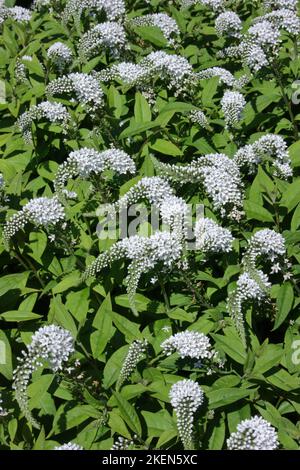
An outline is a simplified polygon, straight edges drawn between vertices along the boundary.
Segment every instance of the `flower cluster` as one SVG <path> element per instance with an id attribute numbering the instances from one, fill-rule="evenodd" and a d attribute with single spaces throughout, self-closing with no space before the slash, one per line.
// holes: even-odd
<path id="1" fill-rule="evenodd" d="M 168 54 L 163 51 L 156 51 L 151 53 L 144 59 L 144 63 L 150 68 L 152 75 L 159 76 L 162 80 L 166 80 L 168 88 L 175 88 L 175 96 L 178 96 L 180 93 L 185 92 L 192 83 L 194 79 L 194 74 L 193 69 L 186 58 L 175 54 Z"/>
<path id="2" fill-rule="evenodd" d="M 209 123 L 207 118 L 203 112 L 204 111 L 198 110 L 191 110 L 189 114 L 189 118 L 191 122 L 196 124 L 200 126 L 200 127 L 207 128 L 209 127 Z"/>
<path id="3" fill-rule="evenodd" d="M 47 51 L 47 56 L 60 72 L 62 72 L 72 61 L 73 54 L 70 48 L 61 42 L 55 42 L 55 43 L 51 45 Z"/>
<path id="4" fill-rule="evenodd" d="M 256 169 L 257 165 L 269 161 L 274 170 L 275 175 L 285 179 L 292 176 L 292 171 L 290 158 L 289 156 L 287 144 L 282 137 L 274 134 L 267 134 L 252 144 L 248 144 L 237 151 L 234 158 L 238 166 L 242 168 L 245 167 L 253 173 Z"/>
<path id="5" fill-rule="evenodd" d="M 162 163 L 154 159 L 154 163 L 157 170 L 162 176 L 168 179 L 182 184 L 187 183 L 201 183 L 208 197 L 212 200 L 213 209 L 220 211 L 222 217 L 237 218 L 241 217 L 241 210 L 243 201 L 242 186 L 241 178 L 239 169 L 235 162 L 224 154 L 207 154 L 193 161 L 189 165 L 179 166 Z"/>
<path id="6" fill-rule="evenodd" d="M 232 91 L 226 90 L 221 100 L 221 106 L 225 121 L 226 127 L 230 128 L 234 127 L 238 124 L 241 119 L 243 110 L 246 105 L 245 97 L 240 93 L 236 91 Z"/>
<path id="7" fill-rule="evenodd" d="M 95 12 L 99 14 L 103 12 L 105 13 L 107 20 L 111 20 L 113 21 L 124 16 L 125 12 L 125 4 L 124 0 L 68 0 L 65 8 L 63 12 L 62 19 L 64 22 L 68 22 L 72 18 L 74 18 L 75 23 L 78 24 L 80 20 L 82 13 L 87 10 L 91 12 Z"/>
<path id="8" fill-rule="evenodd" d="M 244 272 L 238 277 L 236 289 L 229 294 L 228 299 L 228 309 L 236 328 L 242 339 L 245 343 L 245 334 L 243 310 L 243 304 L 251 300 L 261 302 L 266 298 L 271 287 L 268 276 L 264 272 L 257 268 L 257 263 L 260 258 L 264 261 L 268 260 L 273 264 L 284 256 L 286 251 L 285 246 L 284 239 L 281 235 L 270 229 L 264 229 L 257 232 L 250 238 L 246 252 L 243 257 L 242 264 L 244 268 Z M 279 269 L 276 264 L 276 270 L 281 270 Z"/>
<path id="9" fill-rule="evenodd" d="M 23 135 L 24 141 L 29 144 L 33 143 L 32 142 L 32 124 L 34 121 L 47 120 L 53 123 L 57 124 L 61 124 L 64 133 L 70 121 L 70 116 L 65 106 L 60 103 L 54 103 L 46 101 L 36 105 L 32 106 L 29 110 L 23 113 L 18 119 L 17 124 L 19 128 Z"/>
<path id="10" fill-rule="evenodd" d="M 118 378 L 117 385 L 117 389 L 120 389 L 121 387 L 127 380 L 131 375 L 147 350 L 148 343 L 147 340 L 134 340 L 131 344 L 123 364 Z"/>
<path id="11" fill-rule="evenodd" d="M 128 274 L 126 278 L 127 291 L 131 308 L 136 316 L 137 314 L 135 303 L 135 295 L 138 284 L 142 274 L 149 272 L 159 263 L 163 268 L 170 269 L 175 262 L 179 261 L 182 255 L 182 244 L 180 239 L 174 234 L 166 232 L 157 232 L 148 238 L 139 236 L 138 235 L 123 239 L 114 244 L 109 250 L 99 255 L 95 261 L 87 268 L 84 274 L 84 279 L 90 276 L 94 276 L 100 271 L 115 261 L 124 258 L 130 260 L 131 262 L 128 268 Z"/>
<path id="12" fill-rule="evenodd" d="M 204 394 L 200 386 L 192 380 L 185 379 L 180 381 L 179 381 L 172 386 L 169 394 L 171 403 L 175 411 L 177 419 L 177 428 L 185 450 L 194 450 L 193 433 L 194 415 L 198 409 L 202 404 L 204 400 Z"/>
<path id="13" fill-rule="evenodd" d="M 3 20 L 10 18 L 15 21 L 21 23 L 25 22 L 25 23 L 31 20 L 31 11 L 25 8 L 19 6 L 9 7 L 9 8 L 2 4 L 1 6 L 0 4 L 0 24 L 1 24 L 5 21 Z"/>
<path id="14" fill-rule="evenodd" d="M 9 243 L 10 239 L 20 230 L 24 228 L 27 223 L 33 223 L 34 225 L 43 227 L 51 231 L 58 224 L 65 224 L 65 212 L 63 207 L 56 196 L 51 198 L 41 197 L 33 199 L 26 204 L 22 209 L 22 210 L 12 216 L 6 223 L 3 230 L 3 236 L 6 243 Z"/>
<path id="15" fill-rule="evenodd" d="M 95 111 L 99 109 L 103 104 L 103 96 L 104 94 L 97 79 L 85 73 L 75 72 L 77 73 L 71 73 L 51 81 L 47 87 L 47 93 L 51 96 L 66 94 L 75 95 L 75 99 L 80 105 L 86 106 L 88 110 Z M 74 102 L 74 97 L 71 96 L 71 97 Z"/>
<path id="16" fill-rule="evenodd" d="M 212 359 L 216 351 L 213 350 L 208 337 L 202 333 L 187 330 L 171 336 L 162 343 L 161 346 L 163 353 L 168 356 L 172 354 L 173 352 L 177 352 L 181 358 L 204 359 Z"/>
<path id="17" fill-rule="evenodd" d="M 135 26 L 155 26 L 159 28 L 167 41 L 168 41 L 169 45 L 174 45 L 175 43 L 174 36 L 180 36 L 180 31 L 176 22 L 173 18 L 164 13 L 156 13 L 154 14 L 149 14 L 142 16 L 137 17 L 132 19 L 129 24 Z"/>
<path id="18" fill-rule="evenodd" d="M 227 11 L 222 13 L 216 18 L 215 23 L 215 28 L 217 33 L 219 37 L 226 36 L 237 38 L 240 38 L 241 34 L 242 26 L 242 21 L 236 13 L 232 11 Z"/>
<path id="19" fill-rule="evenodd" d="M 227 440 L 227 448 L 230 450 L 274 450 L 278 448 L 278 441 L 277 434 L 275 430 L 268 421 L 259 416 L 254 416 L 254 418 L 246 419 L 239 423 L 237 427 L 237 431 L 232 433 Z"/>
<path id="20" fill-rule="evenodd" d="M 97 25 L 83 35 L 79 43 L 79 53 L 82 58 L 89 59 L 95 56 L 103 50 L 109 50 L 114 57 L 118 57 L 126 45 L 126 34 L 124 28 L 120 23 L 108 21 Z"/>
<path id="21" fill-rule="evenodd" d="M 229 229 L 219 226 L 216 222 L 211 219 L 207 218 L 200 218 L 196 223 L 195 228 L 196 248 L 200 250 L 204 253 L 224 253 L 232 251 L 232 246 L 234 239 Z"/>
<path id="22" fill-rule="evenodd" d="M 121 436 L 119 436 L 111 448 L 111 450 L 116 451 L 127 450 L 134 445 L 134 441 L 132 440 L 130 440 Z"/>
<path id="23" fill-rule="evenodd" d="M 2 407 L 3 399 L 2 401 L 1 392 L 0 395 L 0 418 L 3 417 L 7 416 L 8 412 Z"/>
<path id="24" fill-rule="evenodd" d="M 29 383 L 32 373 L 40 367 L 46 365 L 55 373 L 62 370 L 65 362 L 67 362 L 70 356 L 74 351 L 74 342 L 72 336 L 67 330 L 55 325 L 47 325 L 36 331 L 32 337 L 31 342 L 21 358 L 18 358 L 19 364 L 13 374 L 14 378 L 13 387 L 15 391 L 15 397 L 24 415 L 33 426 L 40 427 L 32 416 L 28 404 L 27 387 Z"/>
<path id="25" fill-rule="evenodd" d="M 289 9 L 294 11 L 297 10 L 297 0 L 264 0 L 263 3 L 264 9 L 267 10 L 282 9 L 284 8 Z"/>
<path id="26" fill-rule="evenodd" d="M 72 178 L 78 175 L 83 179 L 89 178 L 92 174 L 96 175 L 100 174 L 107 169 L 111 169 L 118 174 L 135 173 L 135 164 L 129 155 L 121 150 L 113 148 L 100 152 L 99 152 L 94 149 L 84 147 L 84 148 L 71 152 L 65 162 L 58 168 L 54 182 L 54 186 L 57 191 L 62 189 L 69 178 Z"/>
<path id="27" fill-rule="evenodd" d="M 54 447 L 54 450 L 58 451 L 69 450 L 73 451 L 76 450 L 84 450 L 83 447 L 75 443 L 69 442 L 70 443 L 62 444 L 64 445 Z"/>

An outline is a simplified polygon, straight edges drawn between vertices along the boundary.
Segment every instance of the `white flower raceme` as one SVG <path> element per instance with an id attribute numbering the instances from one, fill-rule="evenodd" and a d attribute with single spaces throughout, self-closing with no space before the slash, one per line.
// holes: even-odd
<path id="1" fill-rule="evenodd" d="M 215 28 L 217 32 L 218 36 L 222 37 L 223 36 L 227 36 L 237 38 L 241 36 L 242 25 L 242 21 L 236 13 L 232 11 L 227 11 L 222 13 L 216 18 L 215 23 Z"/>
<path id="2" fill-rule="evenodd" d="M 299 35 L 300 29 L 300 19 L 296 12 L 290 9 L 282 8 L 283 9 L 276 10 L 261 17 L 259 17 L 263 20 L 270 22 L 273 26 L 279 30 L 283 30 L 290 34 L 290 35 L 295 36 Z M 259 19 L 255 19 L 254 22 L 255 22 Z"/>
<path id="3" fill-rule="evenodd" d="M 191 122 L 192 122 L 199 125 L 200 127 L 207 128 L 209 127 L 209 123 L 208 120 L 203 111 L 199 110 L 191 110 L 188 116 Z"/>
<path id="4" fill-rule="evenodd" d="M 17 83 L 25 83 L 27 80 L 27 72 L 26 67 L 28 62 L 32 62 L 32 56 L 25 55 L 21 57 L 16 59 L 15 70 L 14 70 Z"/>
<path id="5" fill-rule="evenodd" d="M 103 99 L 104 93 L 97 79 L 92 76 L 85 73 L 80 73 L 76 72 L 58 78 L 50 82 L 47 88 L 47 92 L 51 97 L 59 94 L 75 95 L 75 98 L 71 95 L 72 100 L 76 100 L 79 103 L 87 107 L 88 110 L 94 111 L 100 108 L 103 104 Z"/>
<path id="6" fill-rule="evenodd" d="M 109 250 L 99 255 L 96 259 L 86 270 L 84 274 L 84 279 L 90 276 L 95 276 L 99 272 L 116 260 L 124 259 L 128 259 L 130 262 L 126 279 L 127 290 L 130 306 L 134 313 L 137 315 L 135 303 L 135 295 L 138 284 L 142 274 L 147 273 L 160 264 L 164 269 L 170 269 L 175 262 L 179 261 L 182 255 L 182 243 L 175 234 L 164 232 L 157 232 L 148 238 L 139 236 L 138 235 L 123 239 L 114 244 Z"/>
<path id="7" fill-rule="evenodd" d="M 118 57 L 124 49 L 126 45 L 126 34 L 124 28 L 120 23 L 111 21 L 98 24 L 82 36 L 79 42 L 79 53 L 82 58 L 88 59 L 93 57 L 106 50 L 110 51 L 114 57 Z"/>
<path id="8" fill-rule="evenodd" d="M 221 67 L 213 67 L 202 70 L 196 74 L 198 79 L 205 79 L 213 77 L 219 77 L 220 82 L 225 84 L 228 86 L 234 86 L 234 85 L 236 81 L 235 77 L 233 76 L 231 72 Z"/>
<path id="9" fill-rule="evenodd" d="M 19 364 L 13 374 L 14 379 L 13 388 L 15 391 L 15 396 L 21 410 L 29 422 L 36 427 L 40 427 L 32 416 L 28 406 L 27 387 L 29 384 L 32 373 L 40 367 L 45 365 L 51 369 L 54 373 L 63 369 L 64 365 L 68 360 L 70 356 L 74 351 L 74 341 L 71 335 L 67 330 L 55 325 L 46 325 L 35 332 L 32 337 L 31 342 L 21 358 L 18 358 Z"/>
<path id="10" fill-rule="evenodd" d="M 186 8 L 193 5 L 199 4 L 207 7 L 213 10 L 214 11 L 222 11 L 225 7 L 228 0 L 181 0 L 181 1 L 183 8 Z"/>
<path id="11" fill-rule="evenodd" d="M 3 5 L 1 5 L 0 15 L 1 15 L 0 21 L 0 25 L 5 19 L 10 18 L 17 22 L 21 22 L 21 23 L 30 21 L 31 19 L 31 15 L 32 15 L 31 11 L 25 8 L 18 6 L 10 7 L 8 8 Z"/>
<path id="12" fill-rule="evenodd" d="M 112 451 L 116 451 L 127 450 L 132 446 L 134 445 L 134 441 L 123 437 L 121 436 L 119 436 L 111 448 Z"/>
<path id="13" fill-rule="evenodd" d="M 70 48 L 61 42 L 55 42 L 55 43 L 51 45 L 47 51 L 47 56 L 58 69 L 59 71 L 63 71 L 67 65 L 68 65 L 72 62 L 72 58 L 73 54 Z"/>
<path id="14" fill-rule="evenodd" d="M 201 218 L 196 222 L 195 229 L 196 249 L 200 250 L 204 253 L 224 253 L 232 251 L 232 244 L 234 239 L 229 229 L 219 226 L 216 222 L 211 219 L 207 218 Z"/>
<path id="15" fill-rule="evenodd" d="M 8 413 L 3 406 L 2 407 L 3 402 L 1 394 L 1 391 L 0 393 L 0 418 L 3 417 L 7 416 Z"/>
<path id="16" fill-rule="evenodd" d="M 148 343 L 147 340 L 136 340 L 131 343 L 120 372 L 117 382 L 117 390 L 121 388 L 124 383 L 131 375 L 147 350 Z"/>
<path id="17" fill-rule="evenodd" d="M 242 117 L 242 113 L 246 105 L 245 97 L 241 93 L 234 91 L 230 91 L 226 90 L 221 100 L 221 106 L 224 117 L 226 124 L 228 128 L 234 127 L 238 124 Z"/>
<path id="18" fill-rule="evenodd" d="M 110 68 L 97 73 L 99 80 L 104 82 L 112 80 L 118 80 L 129 86 L 136 86 L 134 85 L 144 86 L 150 81 L 151 77 L 151 70 L 146 65 L 136 64 L 129 62 L 121 62 L 114 65 Z"/>
<path id="19" fill-rule="evenodd" d="M 186 330 L 171 336 L 162 343 L 161 346 L 164 354 L 168 356 L 175 352 L 177 352 L 181 358 L 204 359 L 212 359 L 216 351 L 213 350 L 208 337 L 202 333 L 195 331 Z"/>
<path id="20" fill-rule="evenodd" d="M 133 18 L 129 23 L 134 26 L 155 26 L 159 28 L 166 39 L 171 46 L 175 43 L 174 36 L 180 36 L 180 31 L 176 22 L 173 18 L 164 13 L 155 13 L 153 14 L 149 14 Z"/>
<path id="21" fill-rule="evenodd" d="M 135 164 L 129 155 L 123 151 L 115 148 L 111 148 L 107 150 L 100 152 L 93 149 L 84 147 L 84 148 L 71 152 L 65 162 L 58 168 L 54 182 L 55 191 L 61 190 L 64 186 L 68 179 L 72 178 L 78 175 L 83 179 L 88 179 L 92 174 L 96 175 L 100 174 L 107 169 L 111 169 L 119 174 L 135 173 Z"/>
<path id="22" fill-rule="evenodd" d="M 147 64 L 152 73 L 167 81 L 168 88 L 174 88 L 177 95 L 186 90 L 194 78 L 193 69 L 186 58 L 175 54 L 168 54 L 163 51 L 156 51 L 151 53 L 144 59 L 143 63 Z"/>
<path id="23" fill-rule="evenodd" d="M 64 445 L 54 447 L 54 450 L 58 451 L 71 450 L 71 451 L 78 450 L 84 450 L 83 447 L 75 443 L 69 442 L 70 443 L 62 444 Z"/>
<path id="24" fill-rule="evenodd" d="M 65 23 L 66 22 L 73 18 L 77 24 L 79 23 L 82 13 L 86 10 L 100 14 L 103 12 L 105 13 L 107 20 L 113 21 L 124 16 L 125 12 L 125 4 L 124 0 L 67 0 L 66 6 L 63 12 L 62 19 Z"/>
<path id="25" fill-rule="evenodd" d="M 214 210 L 220 211 L 222 217 L 238 218 L 241 214 L 240 210 L 243 204 L 242 183 L 239 169 L 235 162 L 224 154 L 208 154 L 202 156 L 188 165 L 180 166 L 162 163 L 155 159 L 153 159 L 157 171 L 165 178 L 182 184 L 187 183 L 200 183 L 208 197 L 212 200 Z"/>
<path id="26" fill-rule="evenodd" d="M 234 325 L 244 344 L 246 342 L 244 322 L 243 304 L 251 300 L 259 303 L 263 301 L 267 296 L 271 287 L 271 283 L 269 281 L 268 276 L 258 269 L 251 269 L 246 271 L 239 276 L 235 290 L 229 294 L 227 301 L 227 307 L 230 315 L 233 321 Z"/>
<path id="27" fill-rule="evenodd" d="M 234 159 L 239 167 L 245 167 L 253 173 L 256 169 L 257 165 L 270 161 L 271 167 L 273 167 L 275 175 L 285 179 L 292 176 L 292 172 L 290 156 L 289 156 L 287 144 L 281 136 L 273 134 L 267 134 L 252 144 L 249 144 L 239 149 L 235 154 Z"/>
<path id="28" fill-rule="evenodd" d="M 60 103 L 54 103 L 46 101 L 37 105 L 31 106 L 31 108 L 20 116 L 17 122 L 17 124 L 23 134 L 24 141 L 29 144 L 32 143 L 32 123 L 35 121 L 39 121 L 44 119 L 56 124 L 61 124 L 64 134 L 69 123 L 71 118 L 65 106 Z"/>
<path id="29" fill-rule="evenodd" d="M 178 432 L 183 444 L 185 450 L 194 450 L 193 433 L 194 417 L 197 410 L 202 404 L 204 400 L 204 393 L 198 383 L 191 380 L 184 379 L 175 383 L 171 388 L 169 396 L 172 405 L 175 411 L 177 419 L 177 424 Z"/>
<path id="30" fill-rule="evenodd" d="M 233 432 L 227 440 L 227 448 L 230 450 L 273 450 L 277 449 L 279 444 L 276 431 L 275 430 L 268 421 L 259 416 L 255 416 L 252 418 L 243 420 L 238 424 L 236 432 Z"/>
<path id="31" fill-rule="evenodd" d="M 273 263 L 276 262 L 285 255 L 286 251 L 285 244 L 285 240 L 283 236 L 273 230 L 269 229 L 263 229 L 258 231 L 250 238 L 247 250 L 244 256 L 244 264 L 252 263 L 254 267 L 258 259 L 256 258 L 262 257 L 263 261 L 267 260 Z"/>
<path id="32" fill-rule="evenodd" d="M 297 6 L 298 2 L 297 0 L 263 0 L 263 5 L 266 10 L 282 9 L 284 8 L 292 10 L 297 10 Z"/>
<path id="33" fill-rule="evenodd" d="M 65 222 L 65 212 L 63 207 L 56 196 L 51 198 L 41 197 L 33 199 L 26 204 L 22 209 L 22 210 L 13 215 L 6 223 L 3 230 L 3 234 L 4 240 L 8 243 L 11 238 L 20 230 L 24 228 L 27 223 L 32 223 L 37 226 L 41 226 L 51 231 L 59 224 L 63 225 Z"/>
<path id="34" fill-rule="evenodd" d="M 239 45 L 225 48 L 219 55 L 221 57 L 231 57 L 239 60 L 253 72 L 257 72 L 272 63 L 279 53 L 281 41 L 280 34 L 280 30 L 275 23 L 261 17 L 255 19 L 255 24 L 251 26 L 248 30 L 242 37 Z"/>
<path id="35" fill-rule="evenodd" d="M 169 198 L 175 195 L 174 191 L 171 187 L 166 179 L 159 177 L 156 176 L 152 177 L 145 177 L 138 181 L 135 185 L 130 188 L 128 192 L 123 195 L 117 202 L 111 205 L 112 209 L 119 210 L 119 211 L 130 206 L 131 205 L 145 200 L 151 204 L 156 204 L 159 208 L 165 198 Z"/>

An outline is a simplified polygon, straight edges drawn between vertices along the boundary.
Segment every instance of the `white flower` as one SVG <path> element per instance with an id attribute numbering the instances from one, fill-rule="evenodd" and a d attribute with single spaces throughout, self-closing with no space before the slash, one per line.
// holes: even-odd
<path id="1" fill-rule="evenodd" d="M 126 438 L 124 438 L 121 436 L 119 436 L 111 448 L 111 450 L 116 451 L 128 450 L 130 447 L 134 445 L 134 441 Z"/>
<path id="2" fill-rule="evenodd" d="M 129 23 L 136 26 L 155 26 L 159 28 L 166 39 L 170 45 L 174 44 L 175 42 L 173 38 L 175 36 L 179 36 L 180 31 L 176 22 L 173 18 L 164 13 L 155 13 L 153 14 L 149 14 L 133 18 Z"/>
<path id="3" fill-rule="evenodd" d="M 226 124 L 226 126 L 230 128 L 236 126 L 241 119 L 243 110 L 246 105 L 246 101 L 241 93 L 234 91 L 230 91 L 226 90 L 221 100 L 221 106 L 224 117 Z"/>
<path id="4" fill-rule="evenodd" d="M 222 217 L 226 216 L 235 218 L 238 217 L 239 210 L 242 206 L 243 196 L 241 189 L 242 183 L 239 169 L 235 162 L 224 154 L 208 154 L 202 156 L 188 165 L 180 166 L 162 163 L 154 159 L 155 166 L 160 175 L 167 179 L 182 184 L 189 183 L 201 183 L 208 197 L 212 200 L 213 208 L 221 212 Z"/>
<path id="5" fill-rule="evenodd" d="M 22 209 L 22 210 L 12 216 L 6 223 L 4 227 L 3 234 L 4 240 L 7 242 L 20 230 L 29 222 L 47 229 L 51 230 L 58 224 L 60 224 L 65 221 L 65 213 L 64 208 L 59 201 L 56 196 L 52 198 L 43 197 L 35 198 L 28 202 Z"/>
<path id="6" fill-rule="evenodd" d="M 47 87 L 47 92 L 50 96 L 54 96 L 58 94 L 72 94 L 74 93 L 76 101 L 85 106 L 90 110 L 94 111 L 100 108 L 103 104 L 103 98 L 104 94 L 97 79 L 85 73 L 75 72 L 77 73 L 71 73 L 51 81 Z"/>
<path id="7" fill-rule="evenodd" d="M 31 11 L 25 8 L 18 6 L 13 6 L 15 7 L 8 8 L 8 16 L 15 20 L 15 21 L 22 22 L 27 22 L 31 20 Z"/>
<path id="8" fill-rule="evenodd" d="M 0 418 L 3 417 L 7 416 L 8 415 L 8 411 L 3 408 L 2 405 L 3 401 L 1 395 L 1 391 L 0 394 Z"/>
<path id="9" fill-rule="evenodd" d="M 83 450 L 83 447 L 75 443 L 69 442 L 70 443 L 62 444 L 64 445 L 54 447 L 54 450 L 58 451 L 71 450 L 71 451 L 78 450 Z"/>
<path id="10" fill-rule="evenodd" d="M 13 386 L 16 398 L 21 410 L 29 422 L 36 427 L 40 427 L 32 416 L 28 406 L 27 388 L 32 374 L 37 368 L 46 364 L 53 372 L 62 370 L 65 362 L 67 362 L 70 356 L 74 351 L 74 341 L 71 335 L 67 330 L 55 325 L 46 325 L 35 332 L 32 337 L 31 341 L 26 352 L 23 351 L 23 356 L 18 358 L 19 364 L 13 374 L 14 379 Z"/>
<path id="11" fill-rule="evenodd" d="M 214 354 L 214 350 L 213 350 L 208 337 L 202 333 L 194 331 L 187 330 L 171 336 L 162 343 L 161 346 L 164 354 L 168 356 L 172 354 L 173 352 L 177 352 L 182 359 L 187 357 L 195 359 L 211 359 Z"/>
<path id="12" fill-rule="evenodd" d="M 199 125 L 200 127 L 207 128 L 209 127 L 209 124 L 207 119 L 204 113 L 200 110 L 191 110 L 189 114 L 189 118 L 191 121 L 192 122 Z"/>
<path id="13" fill-rule="evenodd" d="M 274 170 L 275 175 L 284 179 L 286 179 L 292 175 L 291 161 L 288 150 L 287 144 L 281 136 L 273 134 L 268 134 L 258 139 L 254 144 L 249 144 L 239 149 L 235 154 L 234 159 L 240 168 L 246 167 L 252 173 L 255 171 L 258 164 L 262 164 L 269 161 Z"/>
<path id="14" fill-rule="evenodd" d="M 241 36 L 242 22 L 238 15 L 232 11 L 227 11 L 222 13 L 216 18 L 215 23 L 215 28 L 219 37 L 221 37 L 226 35 L 238 38 Z"/>
<path id="15" fill-rule="evenodd" d="M 72 58 L 73 54 L 70 48 L 61 42 L 55 42 L 55 43 L 51 45 L 47 51 L 47 56 L 59 70 L 60 71 L 62 71 L 66 66 L 72 62 Z"/>
<path id="16" fill-rule="evenodd" d="M 17 124 L 23 134 L 24 141 L 29 144 L 32 143 L 32 136 L 31 127 L 33 121 L 38 120 L 46 119 L 53 123 L 61 124 L 64 132 L 70 120 L 70 116 L 66 108 L 60 103 L 53 103 L 46 101 L 37 105 L 31 106 L 31 108 L 20 116 L 17 122 Z"/>
<path id="17" fill-rule="evenodd" d="M 176 261 L 180 259 L 182 255 L 182 245 L 181 241 L 176 234 L 165 232 L 157 232 L 148 238 L 142 237 L 138 235 L 123 239 L 114 244 L 109 250 L 99 255 L 97 259 L 87 268 L 84 274 L 84 279 L 90 276 L 94 276 L 100 271 L 115 261 L 124 258 L 131 261 L 128 268 L 128 274 L 125 281 L 127 286 L 127 290 L 130 306 L 136 316 L 137 312 L 135 305 L 135 295 L 138 284 L 142 274 L 147 273 L 153 269 L 159 264 L 166 269 L 170 269 Z"/>
<path id="18" fill-rule="evenodd" d="M 229 450 L 273 450 L 277 449 L 279 444 L 276 431 L 271 425 L 271 424 L 259 416 L 255 416 L 252 418 L 244 420 L 238 424 L 236 432 L 232 433 L 227 441 L 227 446 Z"/>
<path id="19" fill-rule="evenodd" d="M 200 386 L 192 380 L 185 379 L 177 382 L 172 386 L 169 394 L 171 403 L 175 411 L 177 418 L 177 428 L 185 450 L 194 450 L 193 435 L 194 416 L 199 407 L 201 406 L 204 400 L 204 394 Z"/>
<path id="20" fill-rule="evenodd" d="M 215 222 L 211 219 L 207 218 L 200 218 L 196 223 L 195 227 L 196 249 L 200 250 L 204 253 L 214 252 L 219 253 L 225 252 L 230 252 L 232 249 L 232 244 L 234 240 L 233 236 L 229 230 L 220 226 Z"/>
<path id="21" fill-rule="evenodd" d="M 135 173 L 135 164 L 131 158 L 131 157 L 121 150 L 113 148 L 100 152 L 99 152 L 94 149 L 84 147 L 84 148 L 71 152 L 66 160 L 59 168 L 55 177 L 54 186 L 56 190 L 61 190 L 68 179 L 78 175 L 83 179 L 89 178 L 91 174 L 99 175 L 106 169 L 110 169 L 119 174 Z"/>
<path id="22" fill-rule="evenodd" d="M 119 56 L 126 45 L 126 34 L 122 25 L 116 22 L 103 22 L 105 23 L 98 24 L 82 36 L 79 43 L 79 52 L 82 57 L 89 58 L 93 57 L 100 53 L 103 50 L 108 50 L 115 56 Z"/>
<path id="23" fill-rule="evenodd" d="M 276 261 L 279 257 L 283 257 L 286 252 L 285 244 L 285 240 L 283 236 L 273 230 L 269 229 L 264 229 L 258 231 L 251 237 L 246 254 L 245 253 L 246 262 L 251 262 L 255 265 L 257 258 L 260 257 L 265 261 L 266 259 L 272 262 Z"/>
<path id="24" fill-rule="evenodd" d="M 72 17 L 74 16 L 75 22 L 79 22 L 83 11 L 88 10 L 95 12 L 100 13 L 104 12 L 108 20 L 115 20 L 122 17 L 125 13 L 125 4 L 124 0 L 68 0 L 64 11 L 62 17 L 63 21 L 66 22 Z"/>
<path id="25" fill-rule="evenodd" d="M 117 385 L 117 389 L 120 389 L 124 382 L 129 378 L 142 358 L 147 349 L 148 344 L 147 340 L 134 340 L 131 344 L 123 364 L 118 378 Z"/>

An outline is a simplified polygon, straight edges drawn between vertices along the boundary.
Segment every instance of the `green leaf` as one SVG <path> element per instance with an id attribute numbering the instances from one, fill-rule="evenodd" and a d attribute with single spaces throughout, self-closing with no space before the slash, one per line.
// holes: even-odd
<path id="1" fill-rule="evenodd" d="M 216 345 L 220 347 L 225 353 L 235 361 L 243 365 L 246 359 L 246 354 L 245 349 L 242 342 L 238 336 L 233 334 L 226 336 L 221 335 L 217 334 L 211 334 L 215 341 L 216 341 Z"/>
<path id="2" fill-rule="evenodd" d="M 141 436 L 141 426 L 139 418 L 133 406 L 125 399 L 123 397 L 120 393 L 114 391 L 113 394 L 116 400 L 118 407 L 119 410 L 122 417 L 131 430 L 139 436 Z"/>
<path id="3" fill-rule="evenodd" d="M 278 293 L 276 302 L 277 310 L 274 327 L 273 330 L 277 329 L 284 321 L 288 315 L 292 308 L 294 300 L 294 293 L 292 285 L 286 281 L 280 288 Z"/>
<path id="4" fill-rule="evenodd" d="M 247 200 L 245 201 L 244 202 L 244 208 L 248 219 L 254 219 L 259 221 L 268 222 L 273 222 L 273 218 L 271 214 L 265 208 L 260 205 L 248 200 Z"/>
<path id="5" fill-rule="evenodd" d="M 91 348 L 93 355 L 94 359 L 99 359 L 101 356 L 107 345 L 107 344 L 112 337 L 115 331 L 116 331 L 112 324 L 112 309 L 110 295 L 109 293 L 102 303 L 97 312 L 94 318 L 92 325 L 97 330 L 91 333 L 90 340 Z"/>
<path id="6" fill-rule="evenodd" d="M 244 398 L 248 397 L 251 391 L 246 389 L 227 388 L 220 389 L 206 392 L 206 395 L 209 400 L 209 408 L 214 409 L 234 403 Z"/>
<path id="7" fill-rule="evenodd" d="M 117 380 L 119 376 L 122 365 L 128 351 L 128 344 L 116 350 L 108 360 L 104 368 L 103 375 L 103 386 L 106 390 L 113 385 Z"/>
<path id="8" fill-rule="evenodd" d="M 169 141 L 162 139 L 156 139 L 155 143 L 149 146 L 156 151 L 163 154 L 173 156 L 178 156 L 183 154 L 183 153 L 176 145 Z"/>
<path id="9" fill-rule="evenodd" d="M 4 331 L 0 330 L 0 374 L 2 374 L 6 379 L 11 380 L 12 378 L 13 367 L 12 362 L 12 357 L 11 348 L 9 340 Z"/>
<path id="10" fill-rule="evenodd" d="M 213 430 L 211 435 L 209 439 L 209 449 L 212 450 L 220 450 L 222 449 L 225 437 L 225 425 L 224 420 L 221 419 L 219 422 L 213 424 Z"/>
<path id="11" fill-rule="evenodd" d="M 11 310 L 13 311 L 9 311 L 2 314 L 0 314 L 0 318 L 6 321 L 11 322 L 20 322 L 32 320 L 37 319 L 42 317 L 42 315 L 39 315 L 35 313 L 29 311 L 15 310 Z"/>
<path id="12" fill-rule="evenodd" d="M 139 92 L 137 92 L 135 96 L 134 114 L 136 122 L 139 124 L 142 123 L 150 122 L 152 116 L 150 107 L 147 101 L 143 95 Z"/>

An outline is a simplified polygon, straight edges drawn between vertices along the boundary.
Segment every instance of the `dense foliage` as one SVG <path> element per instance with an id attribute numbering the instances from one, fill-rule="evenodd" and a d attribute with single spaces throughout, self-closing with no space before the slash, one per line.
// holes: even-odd
<path id="1" fill-rule="evenodd" d="M 300 449 L 300 335 L 299 331 L 300 275 L 300 155 L 299 124 L 300 23 L 297 0 L 256 0 L 36 0 L 30 10 L 13 6 L 13 1 L 0 5 L 0 84 L 1 88 L 0 163 L 1 230 L 0 255 L 0 449 L 7 449 L 245 449 Z M 138 222 L 133 211 L 124 226 L 125 213 L 141 202 Z M 155 213 L 161 228 L 155 232 L 150 215 Z M 129 222 L 138 228 L 134 235 L 126 231 Z M 185 225 L 189 215 L 193 223 L 192 235 Z M 117 218 L 117 229 L 112 228 L 116 213 L 123 215 Z"/>

